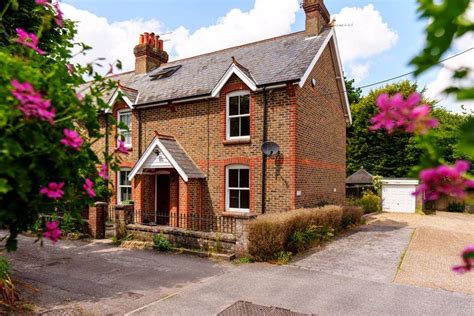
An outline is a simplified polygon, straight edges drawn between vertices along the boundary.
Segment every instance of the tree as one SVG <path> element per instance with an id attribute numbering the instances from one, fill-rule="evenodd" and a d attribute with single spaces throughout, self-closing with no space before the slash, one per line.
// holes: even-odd
<path id="1" fill-rule="evenodd" d="M 420 137 L 399 131 L 389 135 L 384 131 L 370 131 L 371 119 L 377 111 L 376 97 L 382 93 L 388 93 L 392 95 L 399 92 L 405 97 L 418 90 L 417 84 L 406 81 L 388 85 L 380 89 L 373 90 L 366 96 L 361 98 L 360 102 L 352 105 L 353 124 L 348 128 L 347 169 L 348 174 L 352 174 L 362 166 L 370 172 L 387 177 L 402 177 L 417 176 L 415 168 L 425 156 L 423 143 Z M 436 155 L 442 158 L 446 163 L 453 163 L 462 156 L 457 149 L 457 142 L 460 136 L 461 125 L 469 118 L 462 115 L 454 114 L 442 108 L 435 106 L 432 112 L 433 117 L 439 120 L 439 126 L 431 132 L 429 136 L 433 144 L 433 148 L 437 151 Z M 424 99 L 425 103 L 434 104 L 434 103 Z"/>
<path id="2" fill-rule="evenodd" d="M 350 105 L 354 104 L 359 103 L 362 96 L 362 89 L 358 87 L 355 87 L 355 81 L 354 79 L 348 80 L 350 79 L 345 78 L 345 85 L 348 98 Z"/>
<path id="3" fill-rule="evenodd" d="M 31 228 L 41 216 L 68 212 L 79 218 L 79 210 L 99 197 L 96 192 L 97 184 L 102 181 L 97 170 L 99 159 L 91 148 L 92 144 L 103 136 L 100 132 L 97 113 L 109 106 L 102 100 L 102 93 L 112 87 L 114 83 L 101 77 L 93 69 L 93 63 L 85 67 L 69 64 L 74 46 L 85 49 L 85 45 L 74 43 L 75 27 L 71 21 L 63 20 L 59 5 L 53 5 L 47 1 L 42 2 L 9 0 L 2 3 L 0 14 L 2 34 L 7 34 L 7 38 L 2 37 L 0 48 L 0 166 L 0 226 L 8 228 L 10 233 L 6 243 L 7 250 L 15 250 L 17 245 L 16 238 L 18 234 Z M 57 223 L 50 222 L 41 228 L 39 238 L 46 237 L 56 241 L 58 234 Z M 84 74 L 92 74 L 94 81 L 85 98 L 78 94 L 84 83 Z M 103 156 L 113 169 L 118 161 L 118 157 Z"/>

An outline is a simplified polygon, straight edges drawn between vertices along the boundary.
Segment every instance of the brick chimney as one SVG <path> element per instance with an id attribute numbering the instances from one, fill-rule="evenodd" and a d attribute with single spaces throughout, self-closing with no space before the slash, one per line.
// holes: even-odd
<path id="1" fill-rule="evenodd" d="M 163 40 L 161 40 L 159 36 L 155 36 L 155 34 L 146 32 L 139 36 L 139 43 L 134 47 L 135 63 L 135 74 L 142 74 L 147 73 L 154 69 L 158 67 L 162 64 L 168 62 L 168 54 L 163 49 Z"/>
<path id="2" fill-rule="evenodd" d="M 329 24 L 330 20 L 330 16 L 329 12 L 324 4 L 324 0 L 303 0 L 303 8 L 305 12 L 306 16 L 306 27 L 305 31 L 307 36 L 315 36 L 319 34 L 323 28 Z"/>

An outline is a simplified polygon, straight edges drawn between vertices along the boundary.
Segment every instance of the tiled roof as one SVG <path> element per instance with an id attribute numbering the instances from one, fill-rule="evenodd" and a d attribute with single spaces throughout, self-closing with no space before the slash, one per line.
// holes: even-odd
<path id="1" fill-rule="evenodd" d="M 362 168 L 350 176 L 346 179 L 346 184 L 372 184 L 373 176 L 363 168 Z"/>
<path id="2" fill-rule="evenodd" d="M 160 138 L 161 143 L 167 150 L 179 166 L 190 179 L 201 178 L 206 178 L 206 176 L 187 154 L 177 141 L 173 139 L 169 138 Z"/>
<path id="3" fill-rule="evenodd" d="M 124 86 L 137 90 L 140 95 L 137 105 L 197 96 L 209 95 L 233 61 L 232 56 L 237 60 L 238 66 L 251 76 L 258 86 L 301 79 L 312 61 L 319 51 L 327 37 L 331 35 L 331 29 L 327 28 L 317 36 L 307 38 L 305 32 L 298 32 L 282 36 L 197 56 L 170 62 L 163 64 L 162 68 L 179 65 L 183 66 L 170 77 L 152 81 L 148 74 L 135 75 L 133 71 L 113 76 L 112 79 L 117 80 Z"/>

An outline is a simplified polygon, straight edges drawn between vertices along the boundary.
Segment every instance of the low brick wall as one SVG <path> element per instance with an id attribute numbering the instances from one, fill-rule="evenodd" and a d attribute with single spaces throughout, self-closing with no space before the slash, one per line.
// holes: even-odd
<path id="1" fill-rule="evenodd" d="M 129 233 L 133 234 L 134 238 L 145 241 L 153 241 L 153 236 L 156 234 L 163 234 L 172 243 L 174 247 L 180 247 L 192 249 L 198 249 L 204 251 L 213 251 L 221 253 L 234 253 L 237 240 L 236 236 L 232 234 L 227 234 L 210 232 L 190 231 L 185 229 L 165 226 L 151 226 L 132 224 L 126 226 Z"/>
<path id="2" fill-rule="evenodd" d="M 181 247 L 191 249 L 198 249 L 202 251 L 215 251 L 213 252 L 241 255 L 247 254 L 248 238 L 248 223 L 253 217 L 248 218 L 237 218 L 236 234 L 209 232 L 193 231 L 182 228 L 163 226 L 151 226 L 135 224 L 130 224 L 126 225 L 127 231 L 137 239 L 145 241 L 153 241 L 154 234 L 163 234 L 172 243 L 174 247 Z"/>

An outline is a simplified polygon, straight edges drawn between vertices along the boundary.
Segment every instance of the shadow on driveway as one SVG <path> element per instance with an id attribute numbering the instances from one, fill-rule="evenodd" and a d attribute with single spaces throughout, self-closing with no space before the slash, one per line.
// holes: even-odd
<path id="1" fill-rule="evenodd" d="M 42 307 L 49 308 L 66 305 L 80 308 L 88 312 L 104 314 L 113 313 L 122 314 L 175 292 L 179 288 L 225 272 L 231 264 L 227 263 L 218 263 L 202 258 L 180 254 L 166 253 L 159 253 L 154 251 L 132 250 L 115 247 L 103 241 L 60 241 L 54 246 L 47 240 L 42 248 L 37 244 L 33 244 L 34 238 L 19 236 L 18 250 L 7 255 L 11 260 L 14 278 L 27 283 L 39 289 L 39 293 L 33 294 L 25 292 L 26 299 Z"/>

